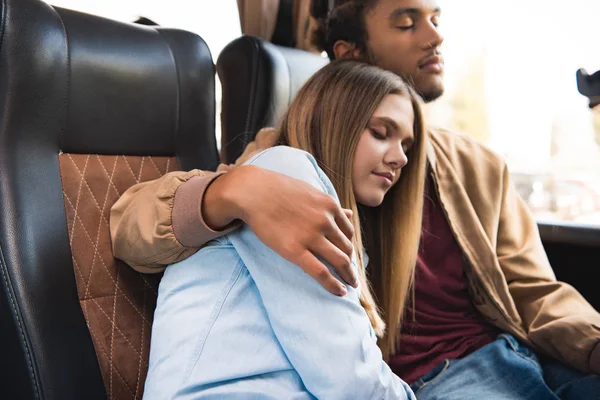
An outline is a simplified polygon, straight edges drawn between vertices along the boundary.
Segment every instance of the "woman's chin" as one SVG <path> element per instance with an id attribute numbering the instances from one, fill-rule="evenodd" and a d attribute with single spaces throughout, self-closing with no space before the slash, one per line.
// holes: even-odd
<path id="1" fill-rule="evenodd" d="M 361 198 L 357 198 L 357 202 L 362 205 L 368 207 L 374 208 L 379 206 L 383 203 L 384 195 L 371 195 L 369 196 L 365 196 Z"/>

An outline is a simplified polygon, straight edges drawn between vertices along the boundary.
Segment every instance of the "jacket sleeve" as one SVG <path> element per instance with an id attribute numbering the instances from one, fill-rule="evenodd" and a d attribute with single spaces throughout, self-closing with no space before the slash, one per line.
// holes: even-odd
<path id="1" fill-rule="evenodd" d="M 503 182 L 503 196 L 501 204 L 497 243 L 497 256 L 507 281 L 511 295 L 516 305 L 529 338 L 533 344 L 551 353 L 550 355 L 585 372 L 600 374 L 600 315 L 583 297 L 578 291 L 568 284 L 557 281 L 547 257 L 539 235 L 537 225 L 527 206 L 517 193 L 510 180 L 508 169 L 504 165 Z M 573 260 L 577 259 L 575 254 Z"/>
<path id="2" fill-rule="evenodd" d="M 145 273 L 161 273 L 167 265 L 184 259 L 195 253 L 206 242 L 231 231 L 234 227 L 217 232 L 209 228 L 204 222 L 201 211 L 202 200 L 205 191 L 212 181 L 224 172 L 216 173 L 195 170 L 187 172 L 171 172 L 156 180 L 138 184 L 128 189 L 112 207 L 110 215 L 110 230 L 114 256 L 124 261 L 137 271 Z"/>
<path id="3" fill-rule="evenodd" d="M 306 387 L 318 399 L 415 399 L 414 395 L 406 383 L 394 375 L 383 359 L 366 313 L 360 305 L 358 290 L 349 287 L 347 296 L 338 297 L 329 293 L 301 269 L 285 260 L 261 242 L 247 226 L 228 236 L 257 286 L 263 304 L 273 330 L 286 355 Z M 277 147 L 258 154 L 250 163 L 306 182 L 337 199 L 333 186 L 308 153 L 285 147 Z"/>
<path id="4" fill-rule="evenodd" d="M 110 230 L 114 256 L 124 261 L 137 271 L 144 273 L 160 273 L 169 264 L 183 260 L 196 252 L 199 248 L 212 239 L 227 234 L 240 224 L 235 223 L 220 231 L 214 231 L 205 223 L 201 209 L 203 196 L 211 182 L 226 171 L 242 164 L 256 153 L 275 144 L 279 137 L 279 132 L 272 128 L 265 128 L 258 132 L 254 141 L 248 144 L 244 152 L 233 166 L 220 165 L 217 173 L 195 170 L 188 172 L 172 172 L 156 180 L 138 184 L 128 189 L 112 207 L 110 217 Z"/>

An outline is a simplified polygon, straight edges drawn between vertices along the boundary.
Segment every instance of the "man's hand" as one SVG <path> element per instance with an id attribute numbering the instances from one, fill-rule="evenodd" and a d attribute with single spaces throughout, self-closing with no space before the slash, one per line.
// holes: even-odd
<path id="1" fill-rule="evenodd" d="M 241 219 L 248 225 L 261 241 L 289 261 L 299 266 L 331 293 L 342 296 L 347 293 L 346 287 L 332 275 L 326 265 L 317 258 L 319 257 L 332 266 L 344 281 L 354 287 L 358 286 L 358 280 L 351 266 L 353 227 L 350 221 L 351 211 L 342 209 L 333 198 L 308 184 L 284 175 L 253 166 L 241 166 L 216 179 L 209 187 L 204 196 L 202 211 L 206 223 L 214 229 L 221 229 L 236 219 Z"/>

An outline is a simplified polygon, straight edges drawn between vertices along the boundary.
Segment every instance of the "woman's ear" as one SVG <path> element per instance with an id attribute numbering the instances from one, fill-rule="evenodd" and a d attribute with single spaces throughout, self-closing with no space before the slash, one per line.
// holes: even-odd
<path id="1" fill-rule="evenodd" d="M 349 42 L 342 40 L 338 40 L 333 47 L 333 51 L 335 55 L 335 59 L 355 59 L 360 57 L 360 51 L 354 43 Z"/>

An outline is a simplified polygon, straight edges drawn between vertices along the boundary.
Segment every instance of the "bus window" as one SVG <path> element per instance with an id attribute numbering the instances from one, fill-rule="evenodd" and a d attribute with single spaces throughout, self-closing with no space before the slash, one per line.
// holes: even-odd
<path id="1" fill-rule="evenodd" d="M 521 1 L 517 0 L 493 1 L 464 0 L 458 8 L 453 0 L 438 0 L 443 12 L 440 28 L 446 39 L 443 46 L 446 63 L 446 94 L 428 106 L 429 123 L 473 136 L 488 145 L 505 158 L 513 174 L 513 183 L 538 220 L 600 226 L 600 110 L 590 111 L 589 100 L 577 91 L 576 72 L 582 67 L 591 72 L 600 70 L 600 52 L 596 51 L 598 39 L 594 33 L 595 19 L 600 13 L 600 3 L 587 0 L 575 0 L 567 6 L 541 0 Z M 236 0 L 198 0 L 194 2 L 175 0 L 166 5 L 165 1 L 111 0 L 100 2 L 92 0 L 46 0 L 57 6 L 75 9 L 123 21 L 134 21 L 142 17 L 163 26 L 185 29 L 199 34 L 207 41 L 215 61 L 223 47 L 241 34 Z M 219 122 L 221 91 L 217 80 L 216 94 L 217 118 Z M 217 123 L 217 140 L 220 147 L 220 124 Z"/>
<path id="2" fill-rule="evenodd" d="M 445 38 L 443 46 L 446 62 L 446 94 L 428 108 L 430 123 L 471 135 L 487 144 L 505 158 L 512 172 L 514 185 L 540 221 L 561 222 L 600 226 L 600 112 L 590 110 L 589 99 L 577 91 L 576 73 L 581 67 L 591 73 L 600 70 L 600 55 L 595 27 L 600 10 L 600 3 L 587 0 L 574 0 L 567 5 L 540 0 L 522 1 L 516 0 L 492 1 L 464 0 L 458 8 L 454 0 L 439 0 L 443 12 L 440 28 Z"/>

